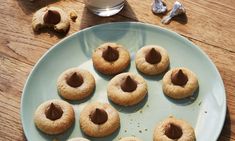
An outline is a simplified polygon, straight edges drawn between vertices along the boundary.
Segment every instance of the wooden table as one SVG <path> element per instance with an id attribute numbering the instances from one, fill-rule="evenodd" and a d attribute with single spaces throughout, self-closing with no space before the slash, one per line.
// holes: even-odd
<path id="1" fill-rule="evenodd" d="M 178 17 L 168 25 L 164 25 L 160 23 L 162 16 L 155 15 L 151 12 L 150 7 L 152 0 L 127 0 L 125 7 L 118 15 L 107 18 L 101 18 L 92 14 L 86 9 L 82 0 L 66 0 L 62 1 L 50 0 L 37 0 L 33 3 L 28 0 L 1 0 L 0 7 L 0 94 L 0 140 L 13 140 L 15 141 L 26 140 L 24 135 L 20 118 L 20 101 L 24 84 L 32 68 L 41 56 L 53 45 L 64 37 L 53 32 L 44 30 L 41 34 L 35 34 L 32 30 L 31 25 L 31 21 L 33 13 L 40 8 L 47 5 L 52 5 L 61 7 L 68 12 L 73 8 L 78 14 L 77 22 L 71 22 L 71 27 L 69 32 L 66 36 L 71 34 L 84 28 L 103 23 L 121 21 L 136 21 L 158 25 L 172 30 L 184 36 L 199 46 L 206 52 L 216 65 L 223 79 L 225 86 L 227 98 L 227 109 L 226 120 L 221 134 L 219 138 L 220 141 L 235 141 L 235 16 L 235 4 L 233 0 L 225 0 L 221 1 L 209 0 L 181 0 L 187 11 L 187 17 Z M 172 9 L 173 0 L 167 0 L 168 7 Z"/>

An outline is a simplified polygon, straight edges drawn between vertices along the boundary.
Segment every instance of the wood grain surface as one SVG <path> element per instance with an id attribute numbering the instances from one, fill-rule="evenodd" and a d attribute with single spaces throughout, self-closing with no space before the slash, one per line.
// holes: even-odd
<path id="1" fill-rule="evenodd" d="M 53 0 L 36 0 L 34 3 L 29 0 L 1 0 L 0 7 L 0 141 L 10 140 L 15 141 L 22 141 L 26 140 L 23 131 L 20 118 L 20 101 L 24 84 L 32 68 L 41 56 L 53 45 L 65 37 L 52 31 L 44 30 L 39 34 L 32 31 L 31 24 L 32 16 L 39 8 L 49 5 L 54 5 L 62 8 L 67 12 L 73 9 L 77 12 L 78 16 L 76 22 L 71 22 L 71 26 L 70 30 L 66 36 L 85 28 L 102 23 L 124 21 L 136 21 L 158 25 L 172 30 L 186 37 L 204 50 L 214 62 L 218 69 L 223 79 L 226 91 L 227 99 L 227 109 L 226 120 L 221 134 L 219 138 L 220 141 L 235 141 L 235 15 L 235 4 L 234 0 L 225 0 L 221 1 L 207 0 L 181 0 L 187 11 L 187 16 L 180 16 L 176 18 L 168 25 L 164 25 L 160 23 L 162 16 L 155 15 L 151 12 L 150 7 L 152 0 L 127 0 L 125 7 L 119 14 L 108 18 L 104 18 L 98 17 L 90 13 L 85 6 L 82 0 L 65 0 L 61 1 Z M 173 0 L 164 1 L 170 10 L 172 8 Z"/>

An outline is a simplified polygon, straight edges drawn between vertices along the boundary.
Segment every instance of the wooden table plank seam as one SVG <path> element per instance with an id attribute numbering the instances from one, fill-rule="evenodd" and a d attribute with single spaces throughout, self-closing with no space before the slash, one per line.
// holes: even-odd
<path id="1" fill-rule="evenodd" d="M 204 6 L 200 4 L 195 1 L 189 1 L 192 3 L 197 6 L 207 10 L 211 10 L 213 13 L 223 16 L 227 16 L 225 17 L 230 18 L 235 19 L 235 18 L 232 14 L 228 14 L 217 10 L 218 9 L 213 9 L 210 7 Z M 210 18 L 209 15 L 208 18 Z M 233 8 L 232 10 L 234 10 Z M 203 14 L 202 12 L 201 14 Z M 206 14 L 205 16 L 207 16 Z"/>
<path id="2" fill-rule="evenodd" d="M 218 48 L 230 53 L 234 54 L 235 52 L 235 51 L 230 50 L 223 48 L 219 46 L 214 45 L 206 42 L 204 42 L 200 40 L 186 36 L 182 34 L 179 35 L 183 36 L 188 39 L 192 41 L 193 42 L 195 42 L 191 40 L 195 40 L 199 42 L 203 43 L 207 45 L 209 45 L 213 47 Z M 199 47 L 200 47 L 200 46 L 199 45 Z M 234 58 L 235 60 L 235 57 Z"/>

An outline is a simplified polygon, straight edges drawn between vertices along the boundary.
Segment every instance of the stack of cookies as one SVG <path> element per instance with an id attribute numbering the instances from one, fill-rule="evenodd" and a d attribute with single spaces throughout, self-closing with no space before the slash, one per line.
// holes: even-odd
<path id="1" fill-rule="evenodd" d="M 112 76 L 112 78 L 108 84 L 107 89 L 107 95 L 108 99 L 117 104 L 126 107 L 138 104 L 143 100 L 148 93 L 148 88 L 147 83 L 142 75 L 130 72 L 125 72 L 130 64 L 131 59 L 130 54 L 126 48 L 119 44 L 113 43 L 104 43 L 95 49 L 92 56 L 93 67 L 102 74 Z M 137 70 L 142 74 L 153 76 L 165 73 L 163 79 L 162 90 L 166 96 L 175 99 L 183 99 L 192 96 L 195 91 L 198 87 L 198 81 L 196 75 L 189 69 L 182 67 L 174 68 L 168 71 L 170 62 L 167 50 L 162 47 L 154 45 L 148 45 L 143 47 L 136 53 L 135 62 Z M 108 103 L 102 103 L 97 101 L 88 104 L 82 111 L 79 118 L 81 130 L 87 135 L 93 137 L 102 137 L 110 135 L 120 127 L 120 119 L 118 111 Z M 37 128 L 47 134 L 60 134 L 69 129 L 74 122 L 76 116 L 73 107 L 67 101 L 55 99 L 44 102 L 40 105 L 35 112 L 34 121 Z M 58 78 L 57 84 L 58 94 L 66 100 L 81 100 L 90 97 L 94 91 L 96 83 L 94 77 L 88 70 L 77 68 L 70 68 L 62 73 Z M 153 140 L 156 141 L 176 140 L 183 141 L 192 141 L 196 140 L 194 130 L 186 121 L 180 120 L 170 116 L 156 126 L 153 135 Z M 125 137 L 120 139 L 120 141 L 140 141 L 140 139 L 133 137 Z M 79 138 L 70 140 L 76 141 L 88 140 L 83 138 Z"/>

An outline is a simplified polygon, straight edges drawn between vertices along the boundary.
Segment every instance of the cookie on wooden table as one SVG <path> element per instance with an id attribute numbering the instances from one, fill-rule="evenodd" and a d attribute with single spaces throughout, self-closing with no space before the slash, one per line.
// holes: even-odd
<path id="1" fill-rule="evenodd" d="M 163 78 L 163 90 L 164 94 L 172 98 L 177 99 L 182 99 L 193 95 L 193 94 L 196 90 L 198 87 L 198 83 L 197 76 L 190 70 L 186 68 L 182 67 L 178 67 L 171 70 L 166 73 Z"/>
<path id="2" fill-rule="evenodd" d="M 155 128 L 153 138 L 154 141 L 190 141 L 195 141 L 196 139 L 195 135 L 194 130 L 191 126 L 190 124 L 189 124 L 185 121 L 177 119 L 173 117 L 169 117 L 163 121 Z"/>
<path id="3" fill-rule="evenodd" d="M 58 32 L 60 32 L 67 33 L 70 27 L 70 21 L 68 16 L 66 12 L 62 9 L 58 7 L 55 7 L 48 6 L 44 7 L 35 12 L 35 13 L 33 16 L 32 22 L 32 26 L 33 30 L 37 32 L 38 31 L 42 28 L 51 28 Z"/>
<path id="4" fill-rule="evenodd" d="M 102 73 L 107 75 L 111 75 L 119 73 L 123 71 L 127 68 L 130 63 L 130 56 L 128 50 L 126 49 L 121 45 L 114 43 L 105 43 L 96 48 L 94 52 L 93 51 L 92 59 L 94 68 L 98 71 Z"/>
<path id="5" fill-rule="evenodd" d="M 169 59 L 167 51 L 163 48 L 159 46 L 153 45 L 148 45 L 143 47 L 137 52 L 135 61 L 137 69 L 141 72 L 147 75 L 155 75 L 159 74 L 163 72 L 168 68 L 169 64 Z"/>
<path id="6" fill-rule="evenodd" d="M 134 105 L 138 103 L 142 100 L 143 100 L 147 93 L 147 84 L 143 77 L 139 75 L 132 73 L 128 72 L 126 73 L 122 73 L 118 75 L 117 75 L 113 78 L 111 80 L 108 85 L 107 91 L 108 97 L 111 100 L 115 103 L 121 105 L 125 106 L 129 106 Z"/>
<path id="7" fill-rule="evenodd" d="M 43 132 L 47 134 L 59 134 L 64 132 L 74 123 L 75 117 L 73 107 L 68 103 L 62 100 L 54 99 L 55 100 L 50 100 L 43 103 L 39 106 L 35 112 L 34 116 L 34 120 L 35 124 L 39 130 L 40 129 Z"/>
<path id="8" fill-rule="evenodd" d="M 141 140 L 136 137 L 125 137 L 123 138 L 122 138 L 118 141 L 143 141 Z"/>
<path id="9" fill-rule="evenodd" d="M 85 98 L 91 95 L 94 90 L 95 86 L 95 80 L 92 74 L 88 71 L 83 69 L 75 68 L 70 68 L 62 73 L 59 77 L 57 81 L 57 85 L 58 93 L 64 98 L 70 100 L 80 100 Z"/>
<path id="10" fill-rule="evenodd" d="M 111 134 L 118 129 L 120 125 L 120 121 L 119 114 L 112 106 L 107 103 L 94 102 L 89 104 L 82 110 L 82 111 L 80 115 L 80 126 L 82 131 L 87 135 L 94 137 L 102 137 L 107 136 Z"/>

